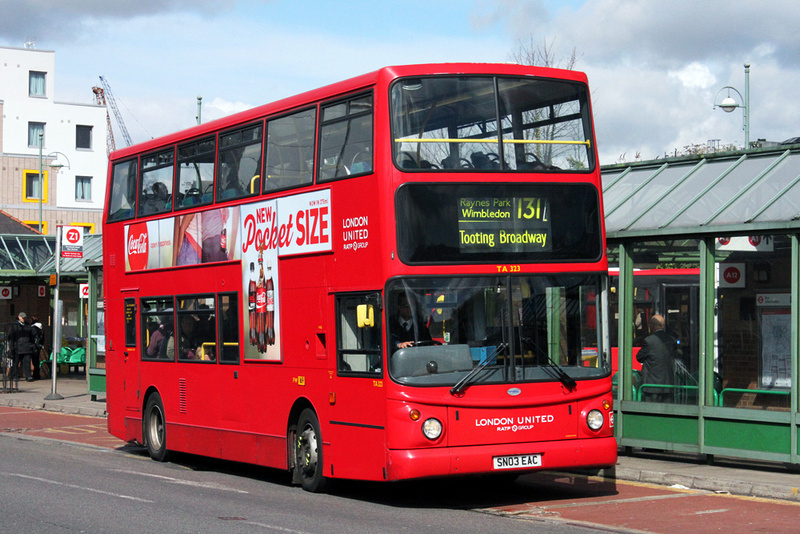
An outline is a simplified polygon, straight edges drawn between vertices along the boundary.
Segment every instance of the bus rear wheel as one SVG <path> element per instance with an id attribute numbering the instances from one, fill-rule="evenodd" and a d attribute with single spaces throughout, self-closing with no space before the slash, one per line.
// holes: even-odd
<path id="1" fill-rule="evenodd" d="M 154 392 L 148 399 L 144 412 L 143 423 L 143 435 L 146 447 L 150 456 L 153 460 L 161 462 L 165 461 L 167 457 L 166 438 L 166 428 L 163 405 L 160 395 Z"/>
<path id="2" fill-rule="evenodd" d="M 293 445 L 294 459 L 294 479 L 299 481 L 304 490 L 315 493 L 324 492 L 328 480 L 323 475 L 323 457 L 322 444 L 319 421 L 312 409 L 304 409 L 299 417 Z"/>

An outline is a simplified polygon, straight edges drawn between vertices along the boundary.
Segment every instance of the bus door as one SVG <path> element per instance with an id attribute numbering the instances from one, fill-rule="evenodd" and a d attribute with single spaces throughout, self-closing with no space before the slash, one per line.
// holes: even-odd
<path id="1" fill-rule="evenodd" d="M 139 392 L 140 386 L 139 378 L 140 364 L 139 338 L 137 334 L 137 321 L 138 315 L 137 298 L 129 297 L 123 299 L 125 329 L 124 336 L 124 346 L 118 346 L 110 347 L 115 354 L 108 355 L 106 360 L 116 362 L 122 366 L 119 370 L 122 381 L 116 381 L 117 387 L 123 387 L 124 410 L 128 416 L 127 412 L 136 412 L 135 418 L 141 418 L 141 400 Z"/>
<path id="2" fill-rule="evenodd" d="M 323 441 L 330 444 L 330 453 L 325 463 L 331 466 L 336 477 L 354 478 L 383 479 L 386 462 L 385 449 L 386 400 L 384 389 L 383 348 L 381 293 L 377 291 L 341 294 L 335 295 L 336 337 L 336 368 L 330 393 L 330 412 L 329 436 L 323 436 Z"/>

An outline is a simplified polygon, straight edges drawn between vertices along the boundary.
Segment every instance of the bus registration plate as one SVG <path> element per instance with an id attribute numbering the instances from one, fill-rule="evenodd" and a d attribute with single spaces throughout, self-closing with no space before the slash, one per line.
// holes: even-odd
<path id="1" fill-rule="evenodd" d="M 493 458 L 493 466 L 495 470 L 502 469 L 513 469 L 520 468 L 541 467 L 542 465 L 541 454 L 527 454 L 525 455 L 499 456 Z"/>

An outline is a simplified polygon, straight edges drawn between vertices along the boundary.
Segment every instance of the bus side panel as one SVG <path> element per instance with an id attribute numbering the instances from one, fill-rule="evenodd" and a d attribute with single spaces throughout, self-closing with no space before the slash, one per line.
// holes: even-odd
<path id="1" fill-rule="evenodd" d="M 330 442 L 329 456 L 326 462 L 326 475 L 341 478 L 348 478 L 368 480 L 386 480 L 386 395 L 384 389 L 384 378 L 348 377 L 336 377 L 331 389 L 335 396 L 335 403 L 331 408 L 325 440 Z"/>

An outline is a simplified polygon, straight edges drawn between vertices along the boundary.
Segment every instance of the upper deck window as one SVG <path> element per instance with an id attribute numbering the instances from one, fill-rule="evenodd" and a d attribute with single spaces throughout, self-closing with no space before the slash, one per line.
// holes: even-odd
<path id="1" fill-rule="evenodd" d="M 164 213 L 172 210 L 174 148 L 170 147 L 169 149 L 142 157 L 139 207 L 138 216 Z"/>
<path id="2" fill-rule="evenodd" d="M 261 123 L 220 135 L 219 160 L 217 182 L 217 202 L 257 195 L 260 190 L 260 176 L 262 149 L 263 126 Z"/>
<path id="3" fill-rule="evenodd" d="M 315 135 L 316 109 L 310 109 L 268 121 L 267 126 L 266 164 L 264 173 L 263 188 L 265 192 L 286 189 L 312 183 L 313 178 Z"/>
<path id="4" fill-rule="evenodd" d="M 211 203 L 213 199 L 216 143 L 213 136 L 178 147 L 178 164 L 179 168 L 176 178 L 176 209 L 184 208 Z"/>
<path id="5" fill-rule="evenodd" d="M 320 160 L 319 181 L 326 181 L 347 176 L 372 172 L 373 164 L 373 134 L 373 99 L 371 94 L 356 97 L 343 102 L 339 102 L 322 108 L 320 139 Z"/>
<path id="6" fill-rule="evenodd" d="M 119 163 L 116 163 L 113 167 L 111 190 L 108 206 L 108 221 L 111 222 L 129 219 L 134 217 L 137 197 L 137 160 L 133 159 Z"/>
<path id="7" fill-rule="evenodd" d="M 401 79 L 392 86 L 391 95 L 395 164 L 405 171 L 520 171 L 529 172 L 584 171 L 591 170 L 595 164 L 592 147 L 590 113 L 586 87 L 580 83 L 531 77 L 501 78 L 484 76 L 444 77 Z"/>

